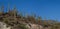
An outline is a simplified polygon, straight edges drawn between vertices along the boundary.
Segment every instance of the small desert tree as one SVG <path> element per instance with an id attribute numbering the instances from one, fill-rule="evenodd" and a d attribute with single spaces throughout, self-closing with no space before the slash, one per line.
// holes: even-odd
<path id="1" fill-rule="evenodd" d="M 42 24 L 41 20 L 42 22 L 42 18 L 40 17 L 36 18 L 38 19 L 37 23 L 40 24 Z"/>
<path id="2" fill-rule="evenodd" d="M 48 19 L 44 18 L 44 23 L 43 21 L 44 26 L 48 26 L 48 23 L 46 22 L 47 20 Z"/>

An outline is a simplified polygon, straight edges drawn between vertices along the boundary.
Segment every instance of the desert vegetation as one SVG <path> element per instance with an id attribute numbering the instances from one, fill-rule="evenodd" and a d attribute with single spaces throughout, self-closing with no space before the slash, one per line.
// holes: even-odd
<path id="1" fill-rule="evenodd" d="M 12 28 L 10 29 L 28 29 L 24 23 L 28 23 L 27 24 L 29 23 L 41 25 L 45 28 L 46 27 L 51 27 L 51 29 L 60 29 L 60 22 L 58 22 L 54 20 L 45 20 L 47 19 L 44 20 L 43 21 L 41 16 L 37 17 L 34 17 L 37 15 L 29 15 L 23 16 L 21 13 L 19 14 L 17 9 L 16 8 L 15 6 L 11 11 L 9 7 L 8 7 L 6 12 L 4 12 L 5 8 L 4 10 L 4 6 L 1 6 L 0 11 L 0 21 L 6 23 L 8 25 L 6 26 L 11 26 Z"/>

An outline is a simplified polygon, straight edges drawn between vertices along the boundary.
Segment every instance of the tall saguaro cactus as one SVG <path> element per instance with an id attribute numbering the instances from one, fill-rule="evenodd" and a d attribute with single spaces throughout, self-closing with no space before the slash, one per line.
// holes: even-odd
<path id="1" fill-rule="evenodd" d="M 10 12 L 10 5 L 8 4 L 7 12 Z"/>
<path id="2" fill-rule="evenodd" d="M 15 5 L 13 10 L 14 16 L 14 20 L 16 20 L 17 10 L 16 11 L 16 7 Z"/>
<path id="3" fill-rule="evenodd" d="M 2 13 L 4 13 L 4 5 L 2 5 L 1 10 Z"/>

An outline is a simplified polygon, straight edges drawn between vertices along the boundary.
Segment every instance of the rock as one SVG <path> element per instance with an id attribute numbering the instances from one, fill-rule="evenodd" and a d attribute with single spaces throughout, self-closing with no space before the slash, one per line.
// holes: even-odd
<path id="1" fill-rule="evenodd" d="M 30 24 L 32 23 L 25 25 L 30 29 L 43 29 L 43 26 L 36 24 Z"/>
<path id="2" fill-rule="evenodd" d="M 1 22 L 0 23 L 0 29 L 11 29 L 11 27 L 7 27 L 7 25 L 5 23 Z"/>

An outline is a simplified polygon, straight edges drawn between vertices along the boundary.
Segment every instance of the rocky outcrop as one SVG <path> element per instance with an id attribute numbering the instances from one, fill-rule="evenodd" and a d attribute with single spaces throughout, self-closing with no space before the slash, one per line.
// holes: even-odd
<path id="1" fill-rule="evenodd" d="M 36 24 L 30 24 L 32 23 L 26 25 L 26 27 L 28 27 L 30 29 L 43 29 L 43 26 Z"/>
<path id="2" fill-rule="evenodd" d="M 27 26 L 26 27 L 29 29 L 51 29 L 51 26 L 45 26 L 45 27 L 41 25 L 29 23 L 25 25 Z"/>
<path id="3" fill-rule="evenodd" d="M 41 25 L 29 23 L 22 23 L 25 24 L 28 29 L 51 29 L 51 27 L 44 27 Z M 7 24 L 6 24 L 2 22 L 0 22 L 0 29 L 11 29 L 13 27 L 7 27 Z"/>
<path id="4" fill-rule="evenodd" d="M 11 27 L 7 27 L 7 25 L 5 23 L 1 22 L 0 23 L 0 29 L 11 29 Z"/>

